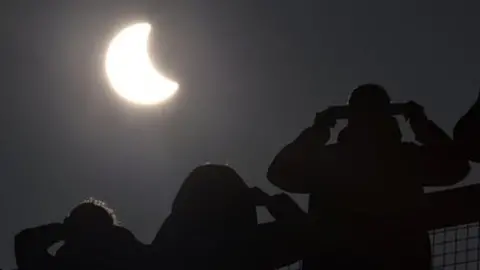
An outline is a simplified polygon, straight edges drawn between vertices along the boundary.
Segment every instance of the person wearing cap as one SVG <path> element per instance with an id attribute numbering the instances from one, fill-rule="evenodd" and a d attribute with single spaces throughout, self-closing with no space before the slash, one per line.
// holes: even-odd
<path id="1" fill-rule="evenodd" d="M 403 142 L 398 122 L 391 112 L 392 104 L 389 96 L 383 87 L 373 84 L 358 86 L 351 94 L 348 103 L 348 124 L 339 134 L 336 143 L 328 144 L 331 129 L 340 117 L 338 108 L 332 107 L 317 114 L 313 125 L 304 130 L 294 141 L 283 148 L 276 156 L 268 169 L 267 177 L 270 182 L 288 192 L 310 194 L 309 213 L 318 223 L 317 229 L 311 232 L 311 248 L 304 262 L 304 269 L 314 269 L 329 266 L 325 269 L 343 269 L 348 267 L 378 269 L 430 269 L 431 263 L 428 234 L 422 220 L 426 212 L 427 206 L 422 187 L 452 185 L 464 179 L 470 170 L 468 160 L 455 155 L 454 143 L 449 136 L 426 116 L 422 107 L 413 101 L 402 105 L 402 113 L 415 135 L 416 142 Z"/>

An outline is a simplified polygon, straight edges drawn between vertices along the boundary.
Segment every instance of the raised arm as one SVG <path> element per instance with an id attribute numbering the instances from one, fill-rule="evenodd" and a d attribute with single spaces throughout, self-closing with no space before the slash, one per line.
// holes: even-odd
<path id="1" fill-rule="evenodd" d="M 258 225 L 256 232 L 252 239 L 252 243 L 250 245 L 254 251 L 255 261 L 262 266 L 261 269 L 277 269 L 287 265 L 295 263 L 305 257 L 308 245 L 308 232 L 310 229 L 309 216 L 286 194 L 280 194 L 272 196 L 267 196 L 263 199 L 268 210 L 276 220 L 272 222 Z"/>
<path id="2" fill-rule="evenodd" d="M 286 191 L 296 193 L 310 193 L 312 181 L 315 181 L 321 173 L 329 169 L 334 157 L 327 154 L 328 150 L 327 143 L 330 137 L 330 128 L 334 126 L 336 121 L 332 112 L 328 109 L 316 115 L 315 125 L 304 130 L 294 141 L 283 148 L 275 157 L 273 161 L 268 168 L 267 177 L 270 182 L 276 186 Z"/>
<path id="3" fill-rule="evenodd" d="M 450 137 L 439 127 L 432 121 L 427 118 L 423 111 L 423 108 L 417 104 L 413 104 L 414 107 L 407 116 L 417 141 L 422 145 L 417 147 L 413 152 L 417 172 L 424 180 L 423 186 L 447 186 L 455 184 L 463 180 L 468 174 L 470 170 L 470 166 L 467 158 L 460 154 L 456 145 Z"/>
<path id="4" fill-rule="evenodd" d="M 429 120 L 424 111 L 423 107 L 414 102 L 409 102 L 408 105 L 409 109 L 405 114 L 406 119 L 409 121 L 410 125 L 415 136 L 415 140 L 424 145 L 446 145 L 453 146 L 453 142 L 451 138 L 440 127 L 436 125 L 433 121 Z"/>
<path id="5" fill-rule="evenodd" d="M 278 221 L 291 224 L 297 224 L 304 223 L 308 218 L 308 216 L 289 195 L 283 193 L 271 196 L 270 197 L 265 206 L 272 216 Z"/>
<path id="6" fill-rule="evenodd" d="M 63 229 L 61 224 L 57 223 L 50 224 L 33 228 L 25 229 L 15 236 L 15 255 L 18 269 L 52 269 L 54 257 L 48 253 L 48 248 L 57 242 L 62 240 L 63 236 Z"/>

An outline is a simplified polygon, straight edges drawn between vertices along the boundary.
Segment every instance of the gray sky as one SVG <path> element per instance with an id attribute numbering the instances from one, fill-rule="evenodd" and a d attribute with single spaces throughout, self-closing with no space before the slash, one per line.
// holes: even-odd
<path id="1" fill-rule="evenodd" d="M 231 164 L 235 167 L 250 185 L 256 185 L 270 192 L 279 192 L 265 180 L 267 166 L 278 150 L 311 123 L 316 112 L 332 104 L 341 104 L 356 85 L 368 82 L 384 84 L 394 100 L 414 100 L 425 106 L 429 116 L 450 133 L 455 123 L 473 101 L 480 86 L 480 38 L 478 30 L 480 1 L 422 1 L 280 1 L 254 0 L 154 1 L 105 1 L 100 4 L 83 4 L 97 1 L 71 1 L 60 5 L 45 1 L 23 1 L 0 8 L 0 56 L 3 87 L 0 93 L 1 150 L 0 155 L 0 211 L 4 217 L 0 225 L 0 268 L 14 268 L 13 237 L 21 229 L 63 219 L 69 209 L 84 198 L 91 196 L 106 200 L 117 212 L 120 220 L 144 242 L 149 242 L 168 213 L 171 202 L 183 179 L 192 168 L 207 161 Z M 156 108 L 139 108 L 128 104 L 111 92 L 106 83 L 102 60 L 109 39 L 120 26 L 138 19 L 146 19 L 153 24 L 150 49 L 158 67 L 181 83 L 180 92 L 168 105 Z M 473 183 L 479 175 L 475 168 L 466 183 Z"/>

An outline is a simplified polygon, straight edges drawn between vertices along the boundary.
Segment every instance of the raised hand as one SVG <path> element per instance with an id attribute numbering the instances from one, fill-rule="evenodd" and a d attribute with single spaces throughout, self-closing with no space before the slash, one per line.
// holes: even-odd
<path id="1" fill-rule="evenodd" d="M 406 102 L 405 107 L 404 116 L 407 121 L 411 121 L 422 120 L 427 119 L 427 117 L 424 110 L 424 107 L 413 101 L 411 101 L 407 103 Z"/>
<path id="2" fill-rule="evenodd" d="M 318 113 L 317 112 L 314 122 L 314 127 L 334 127 L 338 118 L 336 114 L 336 110 L 334 109 L 337 107 L 330 107 Z"/>

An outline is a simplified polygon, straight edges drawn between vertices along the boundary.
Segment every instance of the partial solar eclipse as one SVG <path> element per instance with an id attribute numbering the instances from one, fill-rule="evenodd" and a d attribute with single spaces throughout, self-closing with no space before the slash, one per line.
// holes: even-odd
<path id="1" fill-rule="evenodd" d="M 164 76 L 157 71 L 152 62 L 148 53 L 148 41 L 152 26 L 148 23 L 136 23 L 125 28 L 118 33 L 111 41 L 107 50 L 105 62 L 105 70 L 111 87 L 122 97 L 133 103 L 143 105 L 153 105 L 158 104 L 172 97 L 177 91 L 179 87 L 178 83 Z"/>

